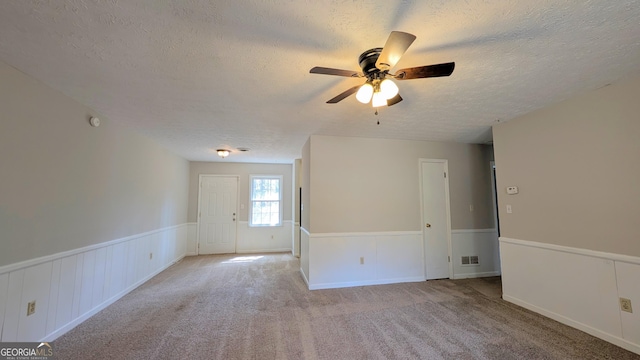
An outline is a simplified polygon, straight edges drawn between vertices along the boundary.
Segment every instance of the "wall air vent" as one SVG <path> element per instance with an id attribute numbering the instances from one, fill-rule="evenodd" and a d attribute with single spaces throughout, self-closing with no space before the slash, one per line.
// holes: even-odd
<path id="1" fill-rule="evenodd" d="M 461 256 L 461 265 L 464 266 L 475 266 L 479 265 L 479 257 L 476 255 L 472 256 Z"/>

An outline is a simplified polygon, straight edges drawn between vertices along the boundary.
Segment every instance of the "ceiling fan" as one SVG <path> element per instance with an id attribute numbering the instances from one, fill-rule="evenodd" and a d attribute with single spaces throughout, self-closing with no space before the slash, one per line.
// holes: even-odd
<path id="1" fill-rule="evenodd" d="M 397 85 L 390 79 L 403 80 L 449 76 L 453 71 L 455 66 L 454 62 L 401 69 L 394 74 L 389 73 L 416 38 L 416 36 L 405 32 L 392 31 L 383 48 L 373 48 L 362 53 L 359 57 L 359 62 L 362 72 L 322 67 L 313 67 L 309 73 L 351 77 L 366 78 L 366 82 L 362 85 L 354 86 L 326 102 L 332 104 L 337 103 L 355 93 L 359 102 L 367 104 L 371 102 L 373 107 L 390 106 L 402 101 Z"/>

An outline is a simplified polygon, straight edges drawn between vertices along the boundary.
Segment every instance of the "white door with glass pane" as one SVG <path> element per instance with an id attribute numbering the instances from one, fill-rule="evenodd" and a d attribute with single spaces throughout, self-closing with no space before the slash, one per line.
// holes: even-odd
<path id="1" fill-rule="evenodd" d="M 200 180 L 198 228 L 198 234 L 199 254 L 215 254 L 236 253 L 236 248 L 237 216 L 238 178 L 233 176 L 223 176 L 201 175 Z"/>
<path id="2" fill-rule="evenodd" d="M 251 184 L 250 205 L 250 226 L 281 226 L 283 221 L 282 217 L 283 213 L 282 188 L 283 176 L 260 176 L 254 175 L 250 177 Z"/>

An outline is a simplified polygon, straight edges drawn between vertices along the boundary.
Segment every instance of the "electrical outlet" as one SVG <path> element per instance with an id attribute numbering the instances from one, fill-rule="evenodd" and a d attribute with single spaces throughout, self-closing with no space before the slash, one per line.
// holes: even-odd
<path id="1" fill-rule="evenodd" d="M 150 253 L 149 257 L 150 261 L 153 257 L 153 253 Z"/>
<path id="2" fill-rule="evenodd" d="M 627 312 L 632 313 L 632 307 L 631 300 L 626 298 L 621 298 L 619 299 L 620 303 L 620 306 L 621 310 Z"/>
<path id="3" fill-rule="evenodd" d="M 363 265 L 364 263 L 364 257 L 360 257 L 360 264 Z"/>
<path id="4" fill-rule="evenodd" d="M 34 300 L 30 302 L 29 302 L 27 306 L 27 316 L 29 316 L 35 313 L 36 307 L 36 301 Z"/>

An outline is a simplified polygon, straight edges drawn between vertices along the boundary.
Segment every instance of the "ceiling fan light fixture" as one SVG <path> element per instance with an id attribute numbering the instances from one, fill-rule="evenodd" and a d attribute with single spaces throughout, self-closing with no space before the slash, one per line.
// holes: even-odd
<path id="1" fill-rule="evenodd" d="M 384 47 L 371 49 L 364 52 L 359 56 L 358 61 L 362 71 L 354 71 L 316 66 L 309 70 L 310 73 L 356 78 L 366 78 L 366 84 L 353 86 L 327 101 L 328 104 L 335 104 L 356 93 L 357 100 L 365 104 L 371 102 L 373 107 L 392 106 L 402 101 L 398 87 L 391 79 L 385 79 L 389 77 L 399 81 L 450 76 L 455 68 L 454 62 L 397 69 L 395 75 L 390 72 L 417 37 L 415 35 L 400 31 L 392 31 L 387 39 Z"/>
<path id="2" fill-rule="evenodd" d="M 368 82 L 366 83 L 360 87 L 356 94 L 356 97 L 358 101 L 364 104 L 366 104 L 370 102 L 374 91 L 373 87 L 371 83 Z"/>
<path id="3" fill-rule="evenodd" d="M 372 106 L 376 108 L 379 107 L 388 105 L 387 104 L 387 100 L 382 92 L 378 91 L 373 93 L 372 102 Z"/>
<path id="4" fill-rule="evenodd" d="M 391 80 L 389 79 L 384 79 L 380 84 L 380 91 L 387 100 L 392 98 L 396 96 L 398 94 L 399 90 L 398 86 Z"/>
<path id="5" fill-rule="evenodd" d="M 230 151 L 225 149 L 217 149 L 217 154 L 222 158 L 223 158 L 227 157 L 230 153 Z"/>

